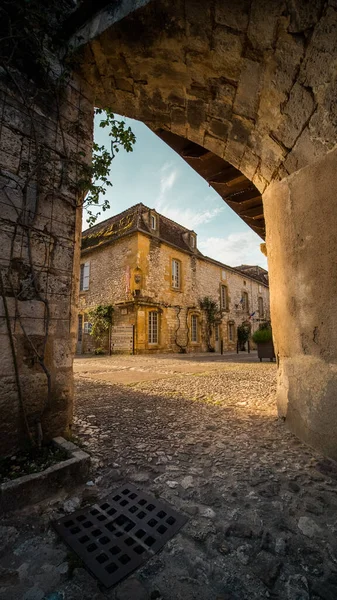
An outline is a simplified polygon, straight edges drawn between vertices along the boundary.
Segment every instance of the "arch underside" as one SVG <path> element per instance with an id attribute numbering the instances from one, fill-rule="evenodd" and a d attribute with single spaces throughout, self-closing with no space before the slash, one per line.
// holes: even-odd
<path id="1" fill-rule="evenodd" d="M 174 150 L 180 155 L 183 160 L 208 182 L 208 183 L 240 218 L 263 239 L 265 239 L 265 223 L 264 219 L 262 197 L 255 185 L 236 168 L 219 156 L 199 145 L 173 133 L 162 129 L 158 129 L 154 132 Z"/>
<path id="2" fill-rule="evenodd" d="M 266 4 L 265 0 L 243 0 L 237 3 L 224 0 L 207 3 L 190 0 L 152 0 L 104 30 L 95 30 L 93 35 L 78 51 L 80 73 L 94 90 L 96 106 L 111 108 L 117 113 L 142 121 L 179 152 L 184 159 L 197 170 L 251 228 L 264 238 L 264 226 L 261 200 L 257 194 L 263 194 L 271 182 L 282 180 L 301 168 L 316 161 L 336 145 L 337 125 L 335 103 L 337 84 L 335 65 L 337 30 L 337 10 L 327 1 L 312 2 L 277 0 Z M 188 156 L 188 151 L 175 136 L 188 140 L 199 156 Z M 227 172 L 215 179 L 216 168 Z"/>

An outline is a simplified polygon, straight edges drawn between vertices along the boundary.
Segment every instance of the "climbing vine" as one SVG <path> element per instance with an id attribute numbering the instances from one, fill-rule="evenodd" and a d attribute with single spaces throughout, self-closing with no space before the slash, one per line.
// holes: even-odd
<path id="1" fill-rule="evenodd" d="M 206 295 L 205 297 L 199 300 L 200 309 L 204 312 L 206 320 L 206 339 L 207 347 L 209 352 L 214 352 L 214 347 L 211 342 L 211 338 L 214 325 L 221 320 L 221 313 L 218 306 L 216 302 Z"/>
<path id="2" fill-rule="evenodd" d="M 108 333 L 109 337 L 109 352 L 110 350 L 110 338 L 112 322 L 113 315 L 114 309 L 112 305 L 98 305 L 88 312 L 89 320 L 91 324 L 91 328 L 90 335 L 94 338 L 97 343 L 103 344 L 105 338 Z"/>
<path id="3" fill-rule="evenodd" d="M 54 197 L 75 209 L 82 206 L 88 207 L 89 225 L 93 224 L 101 213 L 93 214 L 90 207 L 101 207 L 104 212 L 110 206 L 107 199 L 100 200 L 110 185 L 109 176 L 112 161 L 121 148 L 130 153 L 136 137 L 123 121 L 118 121 L 111 110 L 96 109 L 95 114 L 102 116 L 99 126 L 109 128 L 110 148 L 94 143 L 92 159 L 80 148 L 83 131 L 81 122 L 74 123 L 71 131 L 69 121 L 60 117 L 76 59 L 69 51 L 61 24 L 63 15 L 69 14 L 74 7 L 72 0 L 48 0 L 45 4 L 37 0 L 4 0 L 0 4 L 0 79 L 13 106 L 22 110 L 26 133 L 22 133 L 23 147 L 16 172 L 0 169 L 0 190 L 5 205 L 9 206 L 14 216 L 7 220 L 0 216 L 11 253 L 0 266 L 0 288 L 13 362 L 17 391 L 27 438 L 40 447 L 44 434 L 42 427 L 43 416 L 51 406 L 53 397 L 52 378 L 47 358 L 47 352 L 51 323 L 51 312 L 49 287 L 55 272 L 54 262 L 56 254 L 63 251 L 63 243 L 55 233 L 51 224 L 41 228 L 41 217 L 49 203 L 53 205 Z M 46 380 L 46 393 L 41 395 L 39 408 L 34 410 L 34 415 L 28 413 L 21 377 L 19 354 L 24 352 L 26 368 L 38 365 Z M 39 335 L 33 334 L 24 316 L 31 301 L 41 308 L 41 331 Z M 57 148 L 49 141 L 47 124 L 55 125 Z M 68 290 L 64 295 L 70 311 Z M 16 136 L 18 131 L 14 128 L 12 136 Z M 36 263 L 36 252 L 40 260 Z M 15 321 L 15 334 L 12 328 Z M 68 213 L 66 208 L 64 220 Z"/>

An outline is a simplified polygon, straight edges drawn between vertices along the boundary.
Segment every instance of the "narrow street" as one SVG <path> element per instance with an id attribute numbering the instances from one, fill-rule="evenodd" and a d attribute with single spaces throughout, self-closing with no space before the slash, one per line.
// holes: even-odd
<path id="1" fill-rule="evenodd" d="M 64 491 L 56 498 L 3 520 L 0 529 L 3 550 L 0 554 L 0 600 L 6 600 L 205 600 L 258 600 L 264 598 L 291 600 L 335 600 L 337 596 L 337 546 L 336 542 L 337 472 L 334 463 L 323 458 L 294 438 L 278 418 L 275 405 L 276 363 L 258 362 L 256 354 L 247 355 L 129 356 L 75 358 L 75 374 L 77 389 L 74 434 L 92 457 L 92 481 L 67 498 Z M 83 501 L 92 503 L 127 482 L 167 502 L 190 518 L 184 528 L 140 569 L 114 589 L 106 591 L 77 563 L 50 527 L 50 519 L 76 509 Z"/>

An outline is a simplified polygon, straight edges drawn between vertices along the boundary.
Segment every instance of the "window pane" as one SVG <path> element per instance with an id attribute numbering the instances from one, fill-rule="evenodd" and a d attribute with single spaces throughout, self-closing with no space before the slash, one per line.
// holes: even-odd
<path id="1" fill-rule="evenodd" d="M 149 314 L 149 326 L 148 333 L 149 343 L 155 344 L 158 343 L 158 313 L 154 311 L 150 311 Z"/>
<path id="2" fill-rule="evenodd" d="M 227 309 L 227 287 L 225 286 L 221 286 L 221 308 L 225 310 Z"/>
<path id="3" fill-rule="evenodd" d="M 172 260 L 172 286 L 175 288 L 179 289 L 180 287 L 180 262 L 176 260 Z"/>

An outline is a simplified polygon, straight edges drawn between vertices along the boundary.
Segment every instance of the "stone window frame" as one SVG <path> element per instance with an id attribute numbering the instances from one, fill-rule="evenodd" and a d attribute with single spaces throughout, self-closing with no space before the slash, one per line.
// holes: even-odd
<path id="1" fill-rule="evenodd" d="M 175 291 L 181 291 L 182 289 L 182 261 L 179 259 L 175 257 L 171 257 L 170 264 L 171 266 L 170 271 L 171 289 Z M 175 276 L 173 270 L 174 272 L 173 265 L 175 262 L 178 266 L 178 285 L 174 285 Z"/>
<path id="2" fill-rule="evenodd" d="M 199 345 L 200 343 L 200 316 L 198 313 L 194 312 L 190 314 L 190 343 L 194 345 Z M 195 332 L 195 338 L 197 339 L 193 339 L 193 329 Z M 195 321 L 195 329 L 193 325 L 193 324 Z"/>
<path id="3" fill-rule="evenodd" d="M 148 345 L 152 347 L 154 346 L 158 346 L 159 342 L 159 325 L 160 327 L 159 313 L 157 309 L 151 310 L 151 309 L 147 311 L 147 339 Z M 152 329 L 154 324 L 151 320 L 152 315 L 156 315 L 155 331 L 156 335 L 155 340 L 157 341 L 150 341 L 154 339 L 153 337 L 153 333 Z"/>
<path id="4" fill-rule="evenodd" d="M 229 312 L 229 299 L 228 286 L 229 285 L 221 283 L 219 292 L 220 298 L 220 310 L 223 311 Z M 222 301 L 224 300 L 224 296 L 223 292 L 225 289 L 225 303 Z"/>

